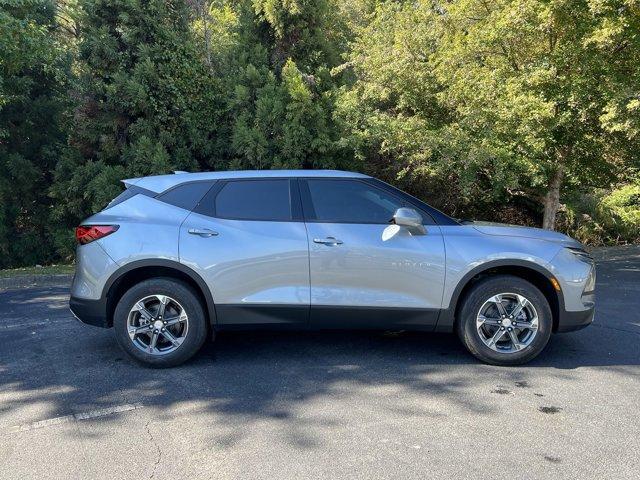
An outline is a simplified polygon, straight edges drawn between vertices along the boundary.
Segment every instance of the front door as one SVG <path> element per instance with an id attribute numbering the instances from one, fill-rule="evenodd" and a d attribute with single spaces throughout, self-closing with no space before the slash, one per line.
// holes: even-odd
<path id="1" fill-rule="evenodd" d="M 308 245 L 297 189 L 291 179 L 270 179 L 231 180 L 217 183 L 209 193 L 183 223 L 180 232 L 180 261 L 200 274 L 212 290 L 218 325 L 245 325 L 274 324 L 302 326 L 307 324 L 310 299 Z"/>
<path id="2" fill-rule="evenodd" d="M 426 235 L 412 235 L 405 229 L 389 223 L 396 209 L 405 206 L 414 207 L 391 193 L 360 179 L 309 179 L 300 182 L 309 243 L 311 294 L 311 326 L 322 328 L 431 328 L 435 326 L 442 299 L 445 270 L 444 244 L 440 229 L 425 212 L 421 212 L 426 228 Z"/>

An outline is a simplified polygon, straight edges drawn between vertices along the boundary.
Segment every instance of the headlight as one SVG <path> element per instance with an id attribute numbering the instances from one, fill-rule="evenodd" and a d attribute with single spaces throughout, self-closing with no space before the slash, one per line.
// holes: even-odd
<path id="1" fill-rule="evenodd" d="M 585 249 L 578 247 L 565 247 L 567 251 L 574 255 L 577 259 L 589 264 L 593 264 L 594 262 L 593 258 Z"/>
<path id="2" fill-rule="evenodd" d="M 585 249 L 578 247 L 566 247 L 566 250 L 569 252 L 578 260 L 589 265 L 590 268 L 585 286 L 582 293 L 592 293 L 595 288 L 596 277 L 595 270 L 595 264 L 593 258 Z"/>

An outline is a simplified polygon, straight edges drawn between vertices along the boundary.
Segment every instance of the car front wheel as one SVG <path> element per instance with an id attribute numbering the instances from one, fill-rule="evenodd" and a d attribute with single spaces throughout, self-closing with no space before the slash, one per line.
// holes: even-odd
<path id="1" fill-rule="evenodd" d="M 196 293 L 185 283 L 169 278 L 158 278 L 141 282 L 128 290 L 119 301 L 114 312 L 114 327 L 117 341 L 124 350 L 136 360 L 148 366 L 161 368 L 179 365 L 195 355 L 204 343 L 207 333 L 205 313 Z"/>
<path id="2" fill-rule="evenodd" d="M 457 332 L 463 343 L 472 354 L 484 362 L 495 365 L 516 365 L 525 363 L 536 357 L 544 348 L 548 342 L 551 334 L 553 323 L 551 311 L 547 300 L 537 287 L 522 278 L 506 275 L 488 277 L 475 283 L 465 297 L 457 319 Z"/>

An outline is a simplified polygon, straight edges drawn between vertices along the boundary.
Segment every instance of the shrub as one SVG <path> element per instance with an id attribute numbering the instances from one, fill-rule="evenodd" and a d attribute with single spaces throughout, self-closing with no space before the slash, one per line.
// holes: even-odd
<path id="1" fill-rule="evenodd" d="M 634 243 L 640 242 L 640 181 L 618 187 L 609 191 L 597 191 L 592 194 L 580 196 L 567 203 L 565 210 L 560 215 L 559 229 L 588 245 L 610 245 Z"/>

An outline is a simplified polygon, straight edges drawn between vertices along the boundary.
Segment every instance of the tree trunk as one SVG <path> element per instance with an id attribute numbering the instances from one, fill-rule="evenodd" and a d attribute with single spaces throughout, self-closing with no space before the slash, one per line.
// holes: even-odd
<path id="1" fill-rule="evenodd" d="M 211 31 L 209 25 L 209 0 L 196 0 L 193 4 L 197 15 L 201 20 L 203 24 L 203 31 L 205 56 L 204 61 L 211 72 L 212 68 L 211 47 Z"/>
<path id="2" fill-rule="evenodd" d="M 202 15 L 203 25 L 205 44 L 205 50 L 206 56 L 205 58 L 207 67 L 211 70 L 212 69 L 211 48 L 211 33 L 208 20 L 209 20 L 208 2 L 204 1 L 203 4 L 203 8 Z"/>
<path id="3" fill-rule="evenodd" d="M 543 227 L 544 229 L 553 230 L 555 229 L 556 217 L 560 203 L 560 187 L 561 187 L 564 174 L 562 164 L 560 164 L 552 175 L 549 181 L 548 190 L 544 198 L 544 208 Z"/>

